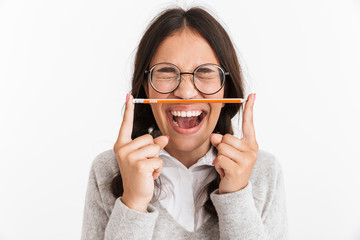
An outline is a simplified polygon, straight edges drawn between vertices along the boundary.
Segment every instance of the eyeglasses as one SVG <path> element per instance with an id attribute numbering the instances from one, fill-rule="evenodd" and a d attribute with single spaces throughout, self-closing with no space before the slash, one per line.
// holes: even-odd
<path id="1" fill-rule="evenodd" d="M 216 93 L 221 90 L 224 85 L 225 81 L 225 76 L 230 74 L 218 65 L 209 63 L 200 65 L 192 72 L 181 72 L 179 68 L 175 65 L 170 63 L 158 63 L 153 66 L 150 70 L 146 70 L 145 73 L 148 74 L 149 72 L 149 80 L 151 85 L 154 90 L 158 92 L 163 94 L 167 94 L 175 91 L 180 84 L 181 80 L 181 75 L 185 74 L 189 74 L 193 75 L 193 81 L 194 85 L 198 91 L 202 93 L 207 95 L 211 95 Z"/>

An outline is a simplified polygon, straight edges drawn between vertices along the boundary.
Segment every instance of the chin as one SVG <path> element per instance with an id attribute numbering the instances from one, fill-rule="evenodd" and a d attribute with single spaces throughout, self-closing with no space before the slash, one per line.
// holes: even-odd
<path id="1" fill-rule="evenodd" d="M 210 145 L 210 135 L 204 139 L 204 137 L 203 136 L 198 138 L 190 138 L 185 140 L 185 142 L 183 138 L 176 138 L 172 140 L 170 137 L 170 141 L 167 147 L 172 149 L 176 149 L 177 151 L 186 152 L 190 152 L 195 151 L 198 149 L 202 148 L 203 145 Z"/>

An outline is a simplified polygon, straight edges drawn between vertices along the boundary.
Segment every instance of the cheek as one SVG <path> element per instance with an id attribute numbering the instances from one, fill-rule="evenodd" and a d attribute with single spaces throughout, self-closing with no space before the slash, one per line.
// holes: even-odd
<path id="1" fill-rule="evenodd" d="M 159 103 L 157 104 L 151 104 L 152 111 L 157 124 L 161 131 L 165 131 L 165 127 L 167 119 L 167 117 L 164 110 L 163 109 L 163 104 Z M 163 94 L 156 92 L 151 86 L 149 82 L 148 84 L 148 98 L 153 99 L 158 99 L 167 98 L 168 94 Z"/>
<path id="2" fill-rule="evenodd" d="M 157 121 L 158 121 L 164 118 L 166 116 L 162 116 L 164 115 L 162 111 L 162 104 L 160 103 L 156 104 L 151 104 L 152 111 L 154 116 Z"/>
<path id="3" fill-rule="evenodd" d="M 165 130 L 166 122 L 166 115 L 162 110 L 161 106 L 163 105 L 161 104 L 151 104 L 152 112 L 155 119 L 156 123 L 159 128 L 161 132 L 165 132 L 166 134 L 166 128 Z"/>
<path id="4" fill-rule="evenodd" d="M 212 109 L 211 112 L 212 112 L 210 122 L 215 126 L 218 121 L 222 108 L 226 105 L 224 104 L 220 104 L 214 103 L 216 104 L 212 104 L 211 109 Z M 223 98 L 224 96 L 224 91 L 223 88 L 220 92 L 212 96 L 212 98 Z"/>
<path id="5" fill-rule="evenodd" d="M 220 116 L 221 110 L 221 108 L 222 110 L 221 105 L 218 104 L 217 108 L 216 109 L 216 122 L 217 122 Z"/>
<path id="6" fill-rule="evenodd" d="M 167 94 L 163 94 L 156 92 L 151 86 L 147 86 L 149 87 L 148 96 L 148 98 L 153 99 L 166 98 Z"/>
<path id="7" fill-rule="evenodd" d="M 219 115 L 221 110 L 225 105 L 224 103 L 220 104 L 221 103 L 215 103 L 217 104 L 213 104 L 212 109 L 213 107 L 214 111 L 218 113 Z M 224 89 L 221 90 L 221 91 L 211 97 L 212 98 L 220 98 L 218 99 L 224 98 Z"/>
<path id="8" fill-rule="evenodd" d="M 222 104 L 215 104 L 215 105 L 211 107 L 211 115 L 209 117 L 210 119 L 209 120 L 210 124 L 215 126 L 218 121 L 219 117 L 220 117 L 220 113 L 222 108 Z"/>

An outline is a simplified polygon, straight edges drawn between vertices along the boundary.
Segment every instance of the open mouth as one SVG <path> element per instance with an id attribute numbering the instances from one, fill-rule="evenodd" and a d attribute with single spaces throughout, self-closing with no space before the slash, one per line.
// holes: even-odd
<path id="1" fill-rule="evenodd" d="M 171 110 L 169 113 L 170 117 L 174 124 L 175 125 L 181 128 L 186 129 L 190 129 L 195 127 L 199 125 L 206 115 L 206 112 L 201 110 L 195 111 L 180 111 Z"/>

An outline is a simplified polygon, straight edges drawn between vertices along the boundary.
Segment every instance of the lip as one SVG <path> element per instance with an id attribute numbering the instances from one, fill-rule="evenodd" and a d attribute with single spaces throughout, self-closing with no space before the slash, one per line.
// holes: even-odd
<path id="1" fill-rule="evenodd" d="M 201 127 L 206 120 L 206 115 L 209 113 L 205 109 L 198 106 L 193 106 L 195 105 L 190 106 L 186 106 L 182 105 L 184 106 L 172 106 L 170 107 L 166 110 L 166 114 L 170 123 L 170 124 L 175 131 L 181 134 L 193 134 L 199 131 Z M 173 119 L 173 114 L 172 116 L 171 111 L 201 111 L 206 114 L 205 115 L 202 119 L 200 123 L 196 126 L 192 128 L 187 129 L 181 128 L 174 123 L 172 119 Z"/>

